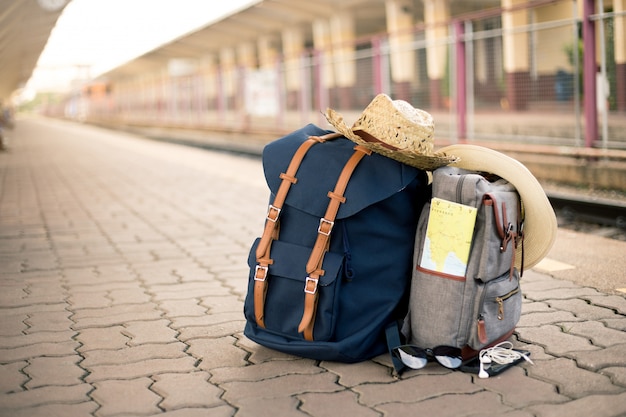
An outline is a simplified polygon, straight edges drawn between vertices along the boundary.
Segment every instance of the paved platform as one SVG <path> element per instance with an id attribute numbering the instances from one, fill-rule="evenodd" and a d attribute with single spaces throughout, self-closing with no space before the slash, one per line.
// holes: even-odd
<path id="1" fill-rule="evenodd" d="M 87 126 L 52 120 L 24 119 L 10 133 L 9 151 L 0 153 L 0 417 L 149 416 L 195 417 L 200 416 L 421 416 L 598 417 L 626 415 L 626 297 L 617 289 L 626 288 L 626 243 L 560 230 L 555 247 L 545 262 L 524 274 L 522 287 L 525 298 L 522 317 L 515 338 L 516 345 L 530 351 L 534 364 L 519 365 L 494 378 L 482 379 L 433 364 L 393 380 L 388 356 L 357 364 L 320 362 L 283 355 L 252 343 L 241 334 L 244 325 L 242 309 L 248 273 L 245 260 L 252 240 L 261 230 L 267 195 L 259 160 L 148 140 Z"/>

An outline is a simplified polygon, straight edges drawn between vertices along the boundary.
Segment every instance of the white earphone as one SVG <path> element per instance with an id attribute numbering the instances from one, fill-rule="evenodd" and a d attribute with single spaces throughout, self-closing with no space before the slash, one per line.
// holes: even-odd
<path id="1" fill-rule="evenodd" d="M 505 341 L 494 346 L 480 351 L 479 358 L 480 365 L 478 374 L 479 378 L 489 378 L 489 374 L 486 370 L 490 368 L 491 363 L 495 362 L 499 364 L 506 364 L 511 363 L 521 358 L 523 358 L 530 363 L 534 364 L 527 355 L 512 349 L 513 346 L 511 342 Z"/>

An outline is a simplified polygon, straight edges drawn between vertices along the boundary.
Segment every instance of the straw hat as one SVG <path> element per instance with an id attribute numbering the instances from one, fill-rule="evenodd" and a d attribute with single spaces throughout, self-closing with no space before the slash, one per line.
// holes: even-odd
<path id="1" fill-rule="evenodd" d="M 346 125 L 341 114 L 329 108 L 324 115 L 329 123 L 348 139 L 373 151 L 406 164 L 425 170 L 432 170 L 455 161 L 457 157 L 440 152 L 433 152 L 434 121 L 431 115 L 424 111 L 413 107 L 405 101 L 399 100 L 392 101 L 388 95 L 380 94 L 374 98 L 351 128 Z"/>
<path id="2" fill-rule="evenodd" d="M 480 146 L 463 144 L 456 144 L 445 147 L 440 151 L 453 153 L 461 160 L 451 165 L 468 170 L 493 173 L 505 179 L 515 186 L 521 198 L 524 214 L 524 269 L 530 269 L 545 257 L 551 248 L 556 237 L 557 223 L 554 211 L 543 189 L 537 180 L 523 164 L 512 158 L 494 150 Z M 520 268 L 522 259 L 522 245 L 518 245 L 516 257 L 516 266 Z"/>

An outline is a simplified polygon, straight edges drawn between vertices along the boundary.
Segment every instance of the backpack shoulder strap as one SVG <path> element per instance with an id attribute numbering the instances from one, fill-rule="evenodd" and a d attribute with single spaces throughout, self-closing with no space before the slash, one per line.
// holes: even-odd
<path id="1" fill-rule="evenodd" d="M 355 151 L 345 165 L 337 181 L 334 191 L 327 192 L 330 199 L 325 215 L 320 220 L 316 241 L 306 266 L 306 271 L 308 275 L 305 282 L 305 300 L 303 316 L 298 329 L 299 332 L 303 333 L 306 340 L 313 340 L 313 329 L 317 304 L 318 295 L 317 288 L 320 276 L 325 275 L 322 266 L 324 255 L 328 250 L 330 237 L 340 205 L 346 201 L 344 194 L 351 176 L 359 163 L 365 155 L 370 155 L 372 151 L 362 146 L 358 145 L 354 147 Z"/>
<path id="2" fill-rule="evenodd" d="M 270 249 L 272 241 L 276 239 L 278 234 L 279 216 L 291 186 L 297 182 L 296 174 L 306 154 L 313 145 L 337 138 L 343 136 L 339 133 L 330 133 L 322 136 L 309 136 L 307 140 L 301 144 L 293 156 L 287 168 L 286 172 L 279 174 L 282 181 L 272 203 L 269 204 L 264 230 L 256 251 L 256 259 L 254 296 L 255 314 L 257 325 L 264 328 L 264 308 L 265 298 L 267 291 L 267 285 L 266 280 L 269 266 L 274 262 L 270 257 Z"/>

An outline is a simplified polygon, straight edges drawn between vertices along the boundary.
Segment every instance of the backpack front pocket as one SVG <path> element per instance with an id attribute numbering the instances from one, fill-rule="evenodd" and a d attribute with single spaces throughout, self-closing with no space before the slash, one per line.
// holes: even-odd
<path id="1" fill-rule="evenodd" d="M 472 349 L 479 350 L 503 337 L 514 329 L 521 316 L 522 296 L 519 284 L 519 273 L 515 268 L 512 275 L 508 271 L 496 279 L 485 283 L 478 282 L 479 287 L 476 307 L 475 324 L 471 330 L 468 344 Z"/>
<path id="2" fill-rule="evenodd" d="M 304 340 L 303 335 L 297 331 L 304 309 L 305 292 L 304 291 L 307 278 L 305 267 L 311 252 L 311 248 L 280 241 L 273 241 L 271 248 L 271 256 L 273 263 L 269 266 L 266 279 L 267 291 L 264 308 L 265 331 L 279 335 L 289 339 Z M 323 267 L 324 275 L 320 277 L 317 289 L 319 296 L 315 319 L 314 334 L 314 340 L 321 341 L 328 341 L 333 340 L 338 312 L 339 291 L 341 282 L 340 276 L 343 270 L 343 256 L 332 252 L 327 252 L 324 257 Z M 248 294 L 254 293 L 256 260 L 255 254 L 259 241 L 258 238 L 251 249 L 248 261 L 250 269 L 248 289 Z M 249 322 L 255 322 L 254 296 L 247 296 L 244 305 L 244 314 Z"/>

